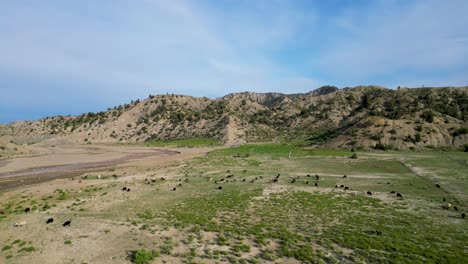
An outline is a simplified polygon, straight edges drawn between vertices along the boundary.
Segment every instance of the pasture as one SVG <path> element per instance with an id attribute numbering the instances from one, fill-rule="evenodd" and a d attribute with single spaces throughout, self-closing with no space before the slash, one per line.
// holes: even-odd
<path id="1" fill-rule="evenodd" d="M 257 144 L 223 149 L 217 148 L 190 159 L 168 159 L 165 163 L 146 162 L 117 167 L 97 173 L 88 172 L 75 179 L 61 179 L 1 192 L 0 197 L 0 262 L 11 263 L 468 263 L 468 220 L 460 216 L 467 211 L 468 195 L 468 154 L 460 152 L 351 152 L 335 150 L 306 149 L 291 145 L 273 144 Z M 21 221 L 27 222 L 24 226 L 14 227 Z M 63 226 L 70 219 L 72 224 Z M 350 158 L 354 153 L 358 158 Z"/>

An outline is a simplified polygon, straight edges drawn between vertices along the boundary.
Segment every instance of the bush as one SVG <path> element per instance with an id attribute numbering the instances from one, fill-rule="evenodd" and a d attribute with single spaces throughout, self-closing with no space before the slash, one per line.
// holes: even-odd
<path id="1" fill-rule="evenodd" d="M 146 264 L 153 260 L 157 257 L 159 257 L 159 253 L 155 251 L 148 251 L 144 249 L 141 249 L 130 253 L 132 254 L 131 255 L 131 259 L 132 263 L 141 264 Z"/>

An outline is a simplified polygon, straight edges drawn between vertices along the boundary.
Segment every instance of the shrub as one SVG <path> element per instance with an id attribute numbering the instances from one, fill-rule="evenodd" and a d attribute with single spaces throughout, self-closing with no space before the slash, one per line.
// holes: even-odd
<path id="1" fill-rule="evenodd" d="M 149 263 L 157 257 L 159 257 L 159 253 L 155 251 L 148 251 L 144 249 L 141 249 L 130 253 L 132 254 L 131 255 L 131 259 L 132 263 L 141 264 L 145 264 Z"/>

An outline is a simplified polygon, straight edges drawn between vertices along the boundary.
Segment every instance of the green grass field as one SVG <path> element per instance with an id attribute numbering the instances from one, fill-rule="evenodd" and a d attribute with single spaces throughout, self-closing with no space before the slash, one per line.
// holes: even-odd
<path id="1" fill-rule="evenodd" d="M 153 242 L 136 244 L 129 259 L 136 263 L 138 259 L 155 259 L 167 258 L 178 259 L 184 263 L 271 263 L 468 263 L 468 219 L 461 219 L 461 213 L 466 212 L 468 183 L 468 154 L 459 152 L 356 152 L 358 159 L 349 158 L 353 153 L 344 151 L 307 149 L 285 144 L 257 144 L 231 148 L 214 150 L 204 156 L 183 162 L 175 162 L 166 168 L 173 175 L 162 182 L 157 175 L 150 176 L 155 180 L 151 185 L 139 181 L 137 198 L 111 206 L 102 211 L 83 210 L 80 216 L 96 219 L 119 221 L 135 228 L 137 235 Z M 89 187 L 79 194 L 58 190 L 54 197 L 45 197 L 38 206 L 48 202 L 54 206 L 63 199 L 76 199 L 90 194 L 103 196 L 122 187 L 114 184 L 103 188 Z M 20 203 L 8 203 L 11 212 L 19 213 L 31 201 L 25 200 Z M 159 232 L 174 229 L 182 236 L 154 238 Z M 87 206 L 78 199 L 74 204 L 76 209 Z M 397 198 L 393 191 L 403 194 L 403 199 Z M 449 210 L 441 209 L 449 203 L 453 204 Z M 315 174 L 321 176 L 316 186 Z M 350 191 L 335 186 L 345 185 Z M 0 254 L 8 255 L 7 249 Z M 279 173 L 278 182 L 273 182 Z M 171 189 L 177 185 L 177 192 Z M 374 195 L 366 195 L 369 190 Z"/>

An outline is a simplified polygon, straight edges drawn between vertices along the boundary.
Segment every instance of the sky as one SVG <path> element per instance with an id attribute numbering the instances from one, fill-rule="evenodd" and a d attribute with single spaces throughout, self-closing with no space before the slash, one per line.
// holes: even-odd
<path id="1" fill-rule="evenodd" d="M 229 93 L 246 91 L 265 92 L 304 93 L 325 85 L 334 85 L 341 88 L 362 85 L 380 85 L 391 88 L 401 85 L 410 87 L 433 86 L 468 86 L 468 0 L 326 0 L 211 0 L 86 0 L 74 1 L 52 0 L 0 0 L 0 124 L 20 120 L 32 120 L 51 115 L 71 115 L 99 111 L 137 99 L 147 98 L 149 94 L 163 94 L 170 93 L 217 98 Z"/>

